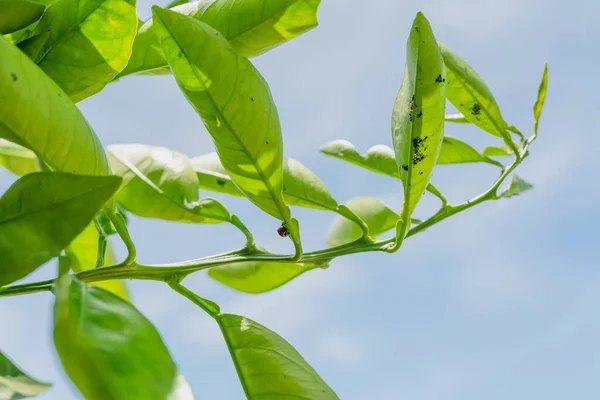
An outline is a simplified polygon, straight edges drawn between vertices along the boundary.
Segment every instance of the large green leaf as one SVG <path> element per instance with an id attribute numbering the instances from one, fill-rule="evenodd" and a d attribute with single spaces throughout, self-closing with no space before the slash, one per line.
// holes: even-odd
<path id="1" fill-rule="evenodd" d="M 123 184 L 117 195 L 117 199 L 120 205 L 131 213 L 144 217 L 191 223 L 218 223 L 231 220 L 231 216 L 224 206 L 214 199 L 205 199 L 199 200 L 198 189 L 198 179 L 188 158 L 181 154 L 166 148 L 136 144 L 110 145 L 108 151 L 110 163 L 114 173 L 123 178 Z"/>
<path id="2" fill-rule="evenodd" d="M 91 269 L 96 267 L 97 256 L 98 252 L 98 244 L 99 236 L 94 223 L 90 223 L 65 249 L 66 256 L 69 258 L 71 266 L 74 272 L 79 272 Z M 125 282 L 121 280 L 109 280 L 92 283 L 95 285 L 115 294 L 125 300 L 129 300 L 129 295 Z M 106 259 L 105 265 L 111 265 L 115 264 L 115 258 L 109 242 L 106 251 Z"/>
<path id="3" fill-rule="evenodd" d="M 548 85 L 548 64 L 546 61 L 544 69 L 543 76 L 538 89 L 538 93 L 535 104 L 533 109 L 534 117 L 534 135 L 537 136 L 539 121 L 544 104 L 547 93 Z"/>
<path id="4" fill-rule="evenodd" d="M 327 400 L 339 399 L 332 389 L 325 383 L 317 373 L 287 341 L 267 328 L 247 318 L 230 314 L 218 314 L 216 318 L 225 339 L 247 398 L 251 400 L 271 400 L 294 399 Z"/>
<path id="5" fill-rule="evenodd" d="M 285 158 L 283 168 L 283 194 L 286 204 L 303 207 L 335 211 L 339 206 L 322 181 L 311 171 L 299 162 L 290 158 Z M 228 175 L 216 153 L 211 153 L 190 159 L 197 174 L 200 189 L 236 196 L 244 196 Z"/>
<path id="6" fill-rule="evenodd" d="M 181 380 L 178 376 L 177 368 L 159 334 L 150 322 L 130 304 L 111 293 L 97 287 L 81 283 L 74 277 L 67 275 L 61 279 L 57 292 L 54 313 L 54 343 L 63 366 L 67 374 L 87 400 L 125 399 L 130 400 L 169 399 L 191 399 L 191 396 L 174 396 L 180 388 Z"/>
<path id="7" fill-rule="evenodd" d="M 236 184 L 253 203 L 267 213 L 286 223 L 291 219 L 291 213 L 283 199 L 283 144 L 278 114 L 267 84 L 250 62 L 237 54 L 222 35 L 208 25 L 172 11 L 162 9 L 155 6 L 153 10 L 155 32 L 178 83 L 183 92 L 199 114 L 212 137 L 217 151 L 225 169 Z"/>
<path id="8" fill-rule="evenodd" d="M 510 135 L 507 131 L 507 125 L 502 116 L 499 108 L 491 92 L 485 82 L 473 68 L 462 59 L 452 52 L 446 47 L 440 44 L 439 47 L 445 63 L 447 84 L 446 95 L 448 99 L 463 115 L 467 120 L 487 132 L 512 142 Z"/>
<path id="9" fill-rule="evenodd" d="M 400 216 L 377 198 L 368 196 L 352 198 L 345 205 L 361 218 L 368 225 L 370 235 L 375 237 L 393 228 L 400 217 Z M 351 221 L 339 215 L 335 220 L 327 235 L 327 243 L 331 246 L 336 246 L 351 242 L 361 237 L 362 233 L 360 227 Z"/>
<path id="10" fill-rule="evenodd" d="M 13 282 L 26 276 L 42 264 L 56 256 L 82 231 L 100 210 L 103 205 L 113 194 L 118 189 L 121 179 L 115 176 L 85 176 L 54 172 L 55 173 L 35 173 L 26 175 L 13 184 L 0 199 L 0 278 L 0 286 Z"/>
<path id="11" fill-rule="evenodd" d="M 235 51 L 246 57 L 253 57 L 269 50 L 311 29 L 317 25 L 317 10 L 321 0 L 203 0 L 193 2 L 175 7 L 173 11 L 186 15 L 210 25 L 218 31 L 228 40 Z M 154 33 L 153 21 L 149 19 L 139 30 L 134 42 L 132 55 L 127 66 L 119 76 L 143 72 L 159 73 L 169 72 L 168 65 L 163 56 Z"/>
<path id="12" fill-rule="evenodd" d="M 501 197 L 509 198 L 520 194 L 533 188 L 534 186 L 530 183 L 519 177 L 515 174 L 513 176 L 508 188 L 501 194 Z"/>
<path id="13" fill-rule="evenodd" d="M 404 188 L 404 196 L 401 214 L 408 226 L 408 220 L 428 184 L 442 144 L 444 127 L 446 76 L 443 59 L 429 23 L 420 11 L 414 20 L 407 44 L 406 66 L 403 80 L 394 104 L 392 119 L 392 137 L 397 163 Z"/>
<path id="14" fill-rule="evenodd" d="M 29 36 L 35 36 L 46 32 L 50 33 L 43 47 L 43 52 L 35 58 L 40 67 L 76 102 L 97 93 L 126 66 L 131 54 L 133 43 L 137 30 L 137 17 L 135 7 L 135 0 L 59 0 L 48 7 L 42 18 Z"/>
<path id="15" fill-rule="evenodd" d="M 38 163 L 37 158 L 33 152 L 23 147 L 0 138 L 0 165 L 1 165 L 10 171 L 19 176 L 38 171 Z"/>
<path id="16" fill-rule="evenodd" d="M 24 54 L 16 47 L 7 42 L 4 38 L 0 38 L 0 113 L 0 136 L 32 150 L 54 170 L 89 175 L 105 175 L 109 173 L 108 164 L 101 143 L 81 113 L 65 93 Z"/>
<path id="17" fill-rule="evenodd" d="M 279 287 L 307 271 L 318 268 L 318 265 L 307 263 L 286 263 L 264 262 L 257 261 L 255 262 L 249 262 L 228 264 L 209 269 L 208 275 L 219 282 L 227 286 L 242 292 L 249 293 L 263 293 Z"/>
<path id="18" fill-rule="evenodd" d="M 26 374 L 22 371 L 9 359 L 0 351 L 0 399 L 5 400 L 12 400 L 23 399 L 29 397 L 34 397 L 42 393 L 51 387 L 51 385 L 37 381 Z"/>
<path id="19" fill-rule="evenodd" d="M 45 9 L 45 6 L 29 0 L 0 0 L 0 35 L 10 33 L 24 28 L 36 21 L 41 17 Z"/>

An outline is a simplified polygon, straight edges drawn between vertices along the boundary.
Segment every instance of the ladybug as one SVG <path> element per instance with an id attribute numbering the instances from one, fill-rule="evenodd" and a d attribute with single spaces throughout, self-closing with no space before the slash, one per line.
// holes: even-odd
<path id="1" fill-rule="evenodd" d="M 289 233 L 286 227 L 282 225 L 277 230 L 278 235 L 281 237 L 286 237 L 290 234 Z"/>

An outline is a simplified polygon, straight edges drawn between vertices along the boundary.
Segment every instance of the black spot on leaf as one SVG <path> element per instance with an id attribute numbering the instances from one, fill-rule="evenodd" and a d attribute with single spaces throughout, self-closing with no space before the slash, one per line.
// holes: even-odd
<path id="1" fill-rule="evenodd" d="M 223 186 L 227 183 L 226 180 L 221 179 L 217 179 L 217 183 L 218 185 Z"/>
<path id="2" fill-rule="evenodd" d="M 10 73 L 12 74 L 10 74 L 13 81 L 16 82 L 18 78 L 17 79 L 17 75 L 13 72 Z"/>

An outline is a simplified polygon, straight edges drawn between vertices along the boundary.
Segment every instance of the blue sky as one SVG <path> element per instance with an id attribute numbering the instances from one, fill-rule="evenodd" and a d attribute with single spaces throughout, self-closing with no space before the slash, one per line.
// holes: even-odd
<path id="1" fill-rule="evenodd" d="M 532 127 L 532 106 L 545 60 L 549 60 L 550 86 L 538 139 L 518 174 L 536 185 L 535 189 L 515 198 L 478 206 L 408 240 L 399 253 L 358 255 L 335 260 L 329 269 L 312 271 L 271 293 L 247 296 L 222 287 L 200 272 L 184 282 L 200 294 L 221 304 L 222 311 L 251 317 L 289 340 L 344 400 L 531 399 L 596 398 L 600 393 L 600 347 L 596 344 L 600 333 L 600 267 L 594 245 L 597 241 L 599 181 L 595 163 L 598 126 L 596 93 L 600 87 L 597 72 L 600 4 L 593 0 L 553 1 L 532 0 L 472 1 L 322 0 L 319 28 L 252 61 L 269 83 L 281 117 L 286 155 L 299 160 L 319 175 L 340 203 L 358 195 L 375 195 L 397 210 L 401 205 L 401 186 L 396 182 L 320 154 L 317 147 L 338 137 L 352 141 L 361 152 L 378 143 L 390 144 L 391 107 L 402 77 L 406 40 L 414 14 L 422 10 L 431 23 L 437 38 L 475 67 L 491 87 L 507 121 L 530 134 Z M 208 134 L 170 76 L 135 76 L 110 85 L 103 92 L 79 104 L 104 144 L 135 142 L 166 146 L 192 157 L 214 151 Z M 216 325 L 200 310 L 156 281 L 130 283 L 134 303 L 158 328 L 198 399 L 243 399 L 243 394 Z M 51 340 L 51 294 L 0 299 L 0 348 L 33 376 L 55 384 L 40 400 L 79 398 L 59 366 Z M 132 219 L 131 230 L 142 263 L 175 262 L 242 246 L 242 236 L 227 226 L 183 225 L 154 220 Z M 493 166 L 445 166 L 437 169 L 432 182 L 454 203 L 483 192 L 498 173 Z M 276 236 L 277 222 L 242 199 L 218 197 L 250 226 L 259 242 L 274 251 L 291 251 L 291 243 Z M 306 249 L 324 248 L 324 236 L 334 216 L 324 212 L 293 209 L 300 222 Z M 496 138 L 468 126 L 447 126 L 446 133 L 468 141 L 478 148 L 497 143 Z M 49 264 L 27 280 L 50 277 L 55 270 Z M 429 213 L 436 202 L 426 197 L 416 213 Z M 144 18 L 150 15 L 150 1 L 138 1 L 139 14 Z M 15 178 L 0 171 L 0 189 L 4 190 Z"/>

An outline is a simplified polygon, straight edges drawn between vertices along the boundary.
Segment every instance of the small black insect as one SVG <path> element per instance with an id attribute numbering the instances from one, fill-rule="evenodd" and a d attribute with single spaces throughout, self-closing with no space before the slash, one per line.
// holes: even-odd
<path id="1" fill-rule="evenodd" d="M 286 227 L 282 225 L 277 230 L 278 235 L 281 237 L 286 237 L 290 234 L 289 233 Z"/>

